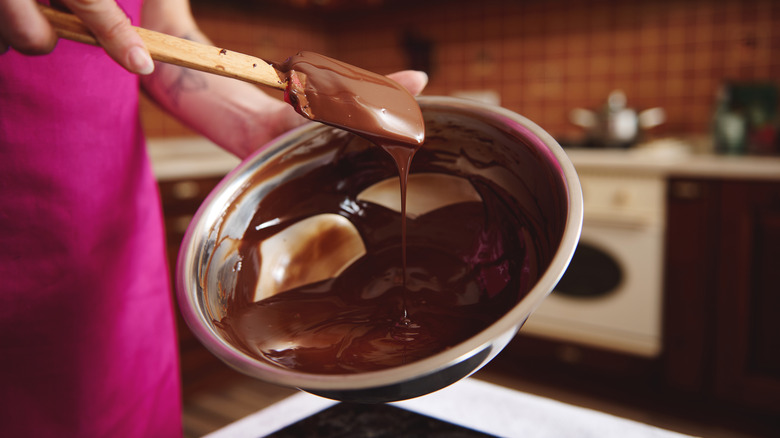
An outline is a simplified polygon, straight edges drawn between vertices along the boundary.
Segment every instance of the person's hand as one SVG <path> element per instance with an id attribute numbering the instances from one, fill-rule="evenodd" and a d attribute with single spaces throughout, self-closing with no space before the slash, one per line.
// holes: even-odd
<path id="1" fill-rule="evenodd" d="M 63 4 L 82 20 L 93 33 L 107 53 L 118 63 L 130 72 L 141 74 L 150 74 L 154 69 L 154 64 L 142 40 L 132 27 L 128 18 L 114 0 L 62 0 Z M 12 48 L 21 53 L 32 55 L 46 54 L 53 50 L 57 40 L 57 36 L 48 21 L 42 14 L 34 0 L 0 0 L 0 54 Z"/>
<path id="2" fill-rule="evenodd" d="M 428 80 L 427 74 L 421 71 L 409 70 L 404 70 L 396 73 L 388 74 L 387 77 L 397 82 L 408 90 L 412 95 L 416 96 L 420 94 L 427 84 Z"/>

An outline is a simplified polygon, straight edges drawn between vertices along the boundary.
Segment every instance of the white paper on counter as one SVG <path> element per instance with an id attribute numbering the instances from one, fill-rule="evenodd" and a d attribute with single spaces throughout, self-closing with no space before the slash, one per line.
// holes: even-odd
<path id="1" fill-rule="evenodd" d="M 465 427 L 501 437 L 544 438 L 682 438 L 688 436 L 596 411 L 517 391 L 475 379 L 469 378 L 432 394 L 414 399 L 393 403 L 392 405 Z M 259 438 L 283 428 L 329 407 L 337 402 L 301 392 L 227 426 L 207 436 L 209 438 Z"/>

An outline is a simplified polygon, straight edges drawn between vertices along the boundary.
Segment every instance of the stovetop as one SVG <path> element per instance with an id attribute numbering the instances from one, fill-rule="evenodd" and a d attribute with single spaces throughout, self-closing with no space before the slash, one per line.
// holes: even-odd
<path id="1" fill-rule="evenodd" d="M 446 437 L 451 438 L 495 438 L 494 436 L 393 406 L 382 404 L 361 404 L 339 403 L 271 434 L 266 438 L 297 438 L 301 437 L 316 438 L 362 438 L 366 437 L 377 438 L 415 437 L 426 438 Z"/>

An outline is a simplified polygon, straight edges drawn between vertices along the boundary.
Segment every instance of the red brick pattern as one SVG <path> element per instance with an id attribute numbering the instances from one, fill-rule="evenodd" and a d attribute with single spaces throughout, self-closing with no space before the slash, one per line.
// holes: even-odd
<path id="1" fill-rule="evenodd" d="M 500 92 L 501 105 L 525 115 L 558 137 L 577 137 L 581 132 L 567 120 L 569 112 L 575 107 L 597 108 L 612 89 L 622 89 L 627 94 L 629 105 L 639 109 L 660 106 L 667 110 L 668 122 L 656 130 L 660 134 L 699 134 L 708 132 L 718 87 L 724 80 L 780 82 L 780 0 L 642 0 L 638 1 L 528 0 L 441 1 L 409 2 L 386 0 L 383 9 L 327 16 L 306 25 L 238 14 L 201 13 L 197 18 L 203 29 L 223 46 L 262 57 L 281 60 L 301 49 L 319 51 L 382 74 L 405 68 L 408 61 L 400 42 L 404 31 L 409 30 L 432 43 L 430 82 L 425 94 L 445 95 L 458 91 L 491 89 Z M 149 135 L 182 135 L 167 122 L 157 123 L 147 115 L 144 119 Z"/>

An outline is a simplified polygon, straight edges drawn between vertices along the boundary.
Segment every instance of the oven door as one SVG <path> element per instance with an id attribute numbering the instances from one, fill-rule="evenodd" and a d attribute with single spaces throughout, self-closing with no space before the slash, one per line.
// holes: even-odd
<path id="1" fill-rule="evenodd" d="M 523 327 L 522 333 L 648 357 L 656 357 L 661 351 L 662 273 L 663 228 L 642 220 L 614 222 L 586 217 L 579 246 L 566 273 L 552 293 L 532 315 Z"/>

